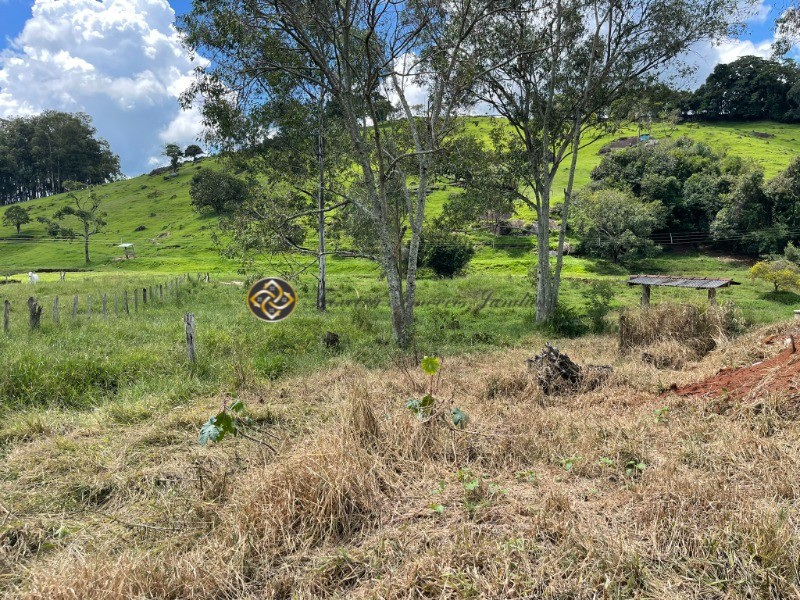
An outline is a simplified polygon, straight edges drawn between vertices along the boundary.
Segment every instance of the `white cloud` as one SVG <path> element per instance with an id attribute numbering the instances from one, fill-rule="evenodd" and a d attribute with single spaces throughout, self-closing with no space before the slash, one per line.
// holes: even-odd
<path id="1" fill-rule="evenodd" d="M 755 23 L 764 23 L 766 22 L 773 7 L 772 5 L 766 3 L 765 0 L 759 0 L 754 6 L 750 7 L 748 11 L 749 15 L 747 21 Z"/>
<path id="2" fill-rule="evenodd" d="M 752 55 L 768 59 L 772 54 L 772 48 L 773 38 L 755 42 L 748 40 L 729 38 L 714 44 L 707 42 L 698 43 L 682 57 L 681 62 L 694 70 L 690 73 L 681 77 L 676 75 L 677 69 L 675 65 L 663 73 L 664 78 L 670 79 L 675 86 L 679 88 L 693 90 L 703 83 L 718 64 L 726 64 L 734 61 L 743 56 Z"/>
<path id="3" fill-rule="evenodd" d="M 166 0 L 35 0 L 32 16 L 10 47 L 0 53 L 0 116 L 27 115 L 49 109 L 85 112 L 92 116 L 100 135 L 108 140 L 113 151 L 120 154 L 124 173 L 133 175 L 148 169 L 165 141 L 174 141 L 183 145 L 191 143 L 202 130 L 198 111 L 182 113 L 176 99 L 190 82 L 195 65 L 181 46 L 179 36 L 173 26 L 174 12 Z"/>
<path id="4" fill-rule="evenodd" d="M 411 108 L 417 113 L 421 107 L 423 113 L 428 101 L 429 92 L 428 87 L 416 80 L 418 57 L 411 53 L 407 53 L 398 58 L 395 63 L 395 70 L 398 75 L 398 81 L 404 97 Z M 395 107 L 400 108 L 400 92 L 389 82 L 386 92 L 386 96 Z"/>

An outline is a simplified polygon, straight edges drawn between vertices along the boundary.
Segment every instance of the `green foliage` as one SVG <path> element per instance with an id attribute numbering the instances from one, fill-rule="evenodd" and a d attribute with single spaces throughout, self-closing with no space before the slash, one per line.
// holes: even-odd
<path id="1" fill-rule="evenodd" d="M 426 374 L 431 376 L 435 375 L 439 372 L 440 368 L 440 360 L 438 357 L 424 356 L 421 362 L 421 368 Z"/>
<path id="2" fill-rule="evenodd" d="M 27 209 L 18 205 L 12 205 L 4 212 L 2 220 L 3 224 L 7 226 L 11 226 L 15 227 L 18 235 L 20 234 L 20 230 L 22 225 L 30 223 L 32 220 Z"/>
<path id="3" fill-rule="evenodd" d="M 164 146 L 162 154 L 166 156 L 170 159 L 170 166 L 173 172 L 177 173 L 180 158 L 184 155 L 179 145 L 175 143 L 169 143 Z"/>
<path id="4" fill-rule="evenodd" d="M 185 149 L 183 153 L 185 157 L 190 158 L 195 158 L 205 153 L 204 152 L 203 149 L 199 146 L 195 144 L 191 144 Z"/>
<path id="5" fill-rule="evenodd" d="M 758 261 L 750 270 L 750 277 L 753 279 L 760 279 L 772 283 L 774 287 L 774 291 L 777 292 L 782 288 L 800 289 L 800 266 L 782 259 L 774 261 Z"/>
<path id="6" fill-rule="evenodd" d="M 626 475 L 629 477 L 635 477 L 639 476 L 643 473 L 647 466 L 645 462 L 634 459 L 627 462 L 625 468 Z"/>
<path id="7" fill-rule="evenodd" d="M 467 414 L 457 407 L 453 407 L 451 410 L 452 420 L 454 425 L 460 429 L 464 429 L 468 422 L 468 418 Z"/>
<path id="8" fill-rule="evenodd" d="M 53 216 L 54 221 L 48 221 L 48 232 L 54 236 L 71 238 L 76 236 L 71 228 L 66 228 L 55 223 L 69 217 L 77 220 L 80 224 L 81 232 L 84 242 L 84 262 L 88 265 L 90 261 L 89 248 L 89 241 L 91 237 L 99 233 L 107 224 L 105 220 L 107 213 L 101 210 L 102 199 L 94 188 L 89 189 L 88 194 L 79 194 L 78 192 L 86 187 L 82 183 L 66 181 L 63 186 L 69 191 L 67 196 L 72 202 L 57 210 Z"/>
<path id="9" fill-rule="evenodd" d="M 225 171 L 203 169 L 192 177 L 189 192 L 193 206 L 199 211 L 210 210 L 218 215 L 246 203 L 251 193 L 247 182 Z"/>
<path id="10" fill-rule="evenodd" d="M 245 407 L 240 400 L 237 400 L 229 406 L 223 406 L 222 411 L 212 417 L 201 427 L 198 440 L 201 445 L 207 445 L 209 441 L 220 442 L 228 435 L 239 436 L 242 419 L 240 415 Z"/>
<path id="11" fill-rule="evenodd" d="M 434 229 L 425 231 L 422 237 L 418 259 L 418 265 L 432 269 L 440 277 L 452 277 L 463 271 L 474 255 L 475 251 L 473 245 L 466 236 L 449 232 L 442 230 Z"/>
<path id="12" fill-rule="evenodd" d="M 442 364 L 438 357 L 430 356 L 424 356 L 420 364 L 421 370 L 427 375 L 427 393 L 421 398 L 410 398 L 405 405 L 420 421 L 427 421 L 434 417 L 440 417 L 457 428 L 464 429 L 469 419 L 467 414 L 459 408 L 454 406 L 450 407 L 449 414 L 445 414 L 440 408 L 437 413 L 435 394 L 438 387 L 438 375 Z"/>
<path id="13" fill-rule="evenodd" d="M 427 394 L 420 399 L 411 399 L 406 402 L 406 407 L 420 419 L 423 420 L 430 417 L 435 401 L 432 395 Z"/>
<path id="14" fill-rule="evenodd" d="M 653 228 L 657 230 L 680 231 L 707 231 L 719 208 L 722 195 L 726 192 L 728 175 L 723 172 L 723 156 L 713 152 L 706 144 L 695 142 L 685 136 L 673 141 L 659 140 L 659 144 L 641 144 L 606 154 L 591 175 L 593 182 L 589 189 L 594 192 L 598 187 L 623 190 L 629 192 L 643 204 L 659 201 L 664 207 L 663 215 Z"/>
<path id="15" fill-rule="evenodd" d="M 648 236 L 663 224 L 663 205 L 658 201 L 644 203 L 625 191 L 606 189 L 583 195 L 576 201 L 574 209 L 574 223 L 577 233 L 581 240 L 581 250 L 591 255 L 610 259 L 615 263 L 626 262 L 643 257 L 650 256 L 658 249 Z"/>
<path id="16" fill-rule="evenodd" d="M 589 321 L 591 329 L 594 333 L 603 333 L 607 328 L 608 324 L 605 317 L 611 312 L 611 304 L 615 296 L 614 287 L 608 282 L 593 282 L 584 290 L 582 295 L 585 298 L 584 309 L 585 314 Z"/>
<path id="17" fill-rule="evenodd" d="M 97 136 L 90 117 L 83 113 L 73 114 L 49 110 L 31 117 L 15 117 L 0 121 L 0 205 L 37 198 L 63 192 L 63 182 L 68 180 L 81 181 L 91 185 L 96 185 L 112 181 L 120 175 L 119 157 L 112 153 L 107 142 Z"/>
<path id="18" fill-rule="evenodd" d="M 744 56 L 732 62 L 717 65 L 701 87 L 695 92 L 692 105 L 700 118 L 745 121 L 768 119 L 781 121 L 794 122 L 800 119 L 800 103 L 798 103 L 798 89 L 800 89 L 800 71 L 792 61 L 782 61 L 775 59 L 766 59 L 755 56 Z"/>
<path id="19" fill-rule="evenodd" d="M 800 265 L 800 248 L 796 247 L 790 240 L 784 250 L 784 259 L 796 265 Z"/>

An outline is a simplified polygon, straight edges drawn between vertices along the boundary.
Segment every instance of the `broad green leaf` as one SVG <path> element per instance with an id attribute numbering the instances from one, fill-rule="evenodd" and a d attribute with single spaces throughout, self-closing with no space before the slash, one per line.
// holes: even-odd
<path id="1" fill-rule="evenodd" d="M 452 421 L 455 426 L 463 429 L 466 425 L 468 421 L 468 415 L 458 408 L 454 407 L 451 412 L 452 414 Z"/>
<path id="2" fill-rule="evenodd" d="M 227 411 L 223 411 L 215 417 L 215 423 L 220 430 L 220 440 L 226 434 L 237 435 L 238 431 L 234 419 Z"/>
<path id="3" fill-rule="evenodd" d="M 434 512 L 438 513 L 439 514 L 443 513 L 445 508 L 443 505 L 439 504 L 431 504 L 429 508 Z"/>
<path id="4" fill-rule="evenodd" d="M 244 409 L 244 405 L 242 401 L 241 400 L 237 400 L 229 407 L 231 411 L 238 413 L 239 413 Z"/>
<path id="5" fill-rule="evenodd" d="M 420 401 L 420 409 L 426 409 L 432 407 L 436 400 L 429 394 L 425 395 Z"/>
<path id="6" fill-rule="evenodd" d="M 429 394 L 421 399 L 412 398 L 406 402 L 406 407 L 421 419 L 430 415 L 432 407 L 436 400 Z"/>
<path id="7" fill-rule="evenodd" d="M 464 483 L 464 488 L 468 491 L 473 491 L 477 489 L 480 485 L 481 481 L 478 478 L 471 480 Z"/>
<path id="8" fill-rule="evenodd" d="M 205 446 L 210 441 L 218 441 L 220 437 L 220 430 L 215 423 L 215 417 L 211 417 L 201 428 L 198 440 L 200 444 Z"/>
<path id="9" fill-rule="evenodd" d="M 439 371 L 440 367 L 440 361 L 438 357 L 424 356 L 421 362 L 421 367 L 424 372 L 429 375 L 433 376 Z"/>

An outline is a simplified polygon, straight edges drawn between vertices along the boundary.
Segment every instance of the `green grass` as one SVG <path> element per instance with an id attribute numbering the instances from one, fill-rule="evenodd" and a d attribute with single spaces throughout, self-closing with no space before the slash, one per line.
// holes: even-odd
<path id="1" fill-rule="evenodd" d="M 108 226 L 91 240 L 91 270 L 177 273 L 189 270 L 217 272 L 235 272 L 237 264 L 222 258 L 213 245 L 211 235 L 217 224 L 215 216 L 197 214 L 192 208 L 188 192 L 191 177 L 202 168 L 220 168 L 213 158 L 183 165 L 176 178 L 146 175 L 102 186 L 103 208 L 107 213 Z M 800 153 L 800 126 L 761 122 L 752 123 L 682 124 L 672 133 L 673 137 L 684 135 L 709 144 L 715 149 L 754 160 L 763 166 L 767 177 L 773 177 Z M 42 224 L 35 222 L 22 227 L 22 239 L 17 238 L 14 228 L 0 226 L 0 274 L 55 269 L 84 269 L 81 241 L 65 242 L 48 239 Z M 581 150 L 575 182 L 578 189 L 588 182 L 592 170 L 600 161 L 599 149 L 614 138 L 634 134 L 636 130 L 631 129 L 605 136 Z M 35 221 L 37 217 L 49 217 L 67 201 L 64 194 L 25 203 Z M 519 252 L 501 253 L 492 258 L 483 253 L 478 258 L 478 268 L 503 264 L 510 271 L 520 273 Z M 333 274 L 374 273 L 374 268 L 364 261 L 332 261 Z M 428 219 L 438 216 L 452 188 L 439 184 L 429 197 Z M 466 131 L 487 139 L 493 121 L 489 118 L 471 118 L 466 120 Z M 122 242 L 135 243 L 136 260 L 121 260 L 125 253 L 116 246 Z M 553 189 L 562 190 L 566 185 L 567 172 L 562 168 L 556 179 Z M 523 208 L 518 217 L 532 221 L 533 213 Z M 655 126 L 652 137 L 662 138 L 668 133 Z M 753 136 L 754 131 L 774 135 L 766 139 Z"/>
<path id="2" fill-rule="evenodd" d="M 385 283 L 375 276 L 340 275 L 331 279 L 329 312 L 320 315 L 313 306 L 314 288 L 308 281 L 298 285 L 299 308 L 287 321 L 273 324 L 259 322 L 246 310 L 244 288 L 231 284 L 232 277 L 214 278 L 210 284 L 185 283 L 176 294 L 169 292 L 135 311 L 133 290 L 167 283 L 169 276 L 108 273 L 70 273 L 62 284 L 55 274 L 45 274 L 36 288 L 26 283 L 0 286 L 0 303 L 7 298 L 11 304 L 11 332 L 0 335 L 0 355 L 5 363 L 0 375 L 0 412 L 37 408 L 86 410 L 109 402 L 138 403 L 154 398 L 168 406 L 200 395 L 264 385 L 289 375 L 308 373 L 346 360 L 373 368 L 384 367 L 400 356 L 391 339 Z M 523 272 L 530 260 L 520 256 L 511 268 L 492 268 L 478 260 L 467 276 L 451 280 L 421 279 L 418 294 L 416 353 L 446 356 L 523 345 L 537 333 L 531 286 Z M 691 254 L 665 256 L 636 265 L 635 272 L 663 272 L 731 277 L 743 284 L 719 292 L 718 301 L 734 300 L 745 319 L 756 324 L 788 319 L 800 296 L 790 293 L 773 294 L 769 285 L 747 279 L 747 263 Z M 615 285 L 614 308 L 638 305 L 640 288 L 625 285 L 627 271 L 617 266 L 567 257 L 561 301 L 579 316 L 585 309 L 585 293 L 592 281 L 605 280 Z M 197 318 L 198 365 L 189 365 L 185 353 L 183 315 L 192 311 Z M 654 289 L 653 302 L 705 303 L 702 290 Z M 40 331 L 28 329 L 26 300 L 34 294 L 45 310 Z M 341 346 L 331 350 L 322 343 L 326 330 L 341 335 Z M 53 324 L 52 311 L 54 296 L 59 296 L 61 324 Z M 100 312 L 102 294 L 107 294 L 110 317 L 105 323 Z M 130 315 L 122 313 L 122 292 L 128 290 Z M 79 296 L 78 319 L 72 319 L 72 297 Z M 93 298 L 92 317 L 86 316 L 88 294 Z"/>

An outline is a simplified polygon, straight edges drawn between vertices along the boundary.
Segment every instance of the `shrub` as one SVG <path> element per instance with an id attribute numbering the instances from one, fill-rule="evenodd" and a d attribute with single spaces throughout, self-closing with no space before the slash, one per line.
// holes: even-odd
<path id="1" fill-rule="evenodd" d="M 786 260 L 777 260 L 775 261 L 760 261 L 753 266 L 750 270 L 750 275 L 751 279 L 760 279 L 772 283 L 774 287 L 774 292 L 778 292 L 782 288 L 787 288 L 800 289 L 800 268 L 795 264 Z"/>
<path id="2" fill-rule="evenodd" d="M 417 265 L 429 268 L 440 277 L 453 277 L 464 269 L 474 255 L 474 248 L 471 242 L 465 236 L 435 229 L 424 233 L 421 243 Z"/>
<path id="3" fill-rule="evenodd" d="M 589 321 L 592 331 L 596 333 L 601 333 L 605 331 L 607 327 L 606 317 L 611 310 L 611 304 L 615 295 L 612 285 L 607 282 L 593 282 L 589 288 L 583 291 L 583 295 L 586 301 L 584 312 Z"/>

